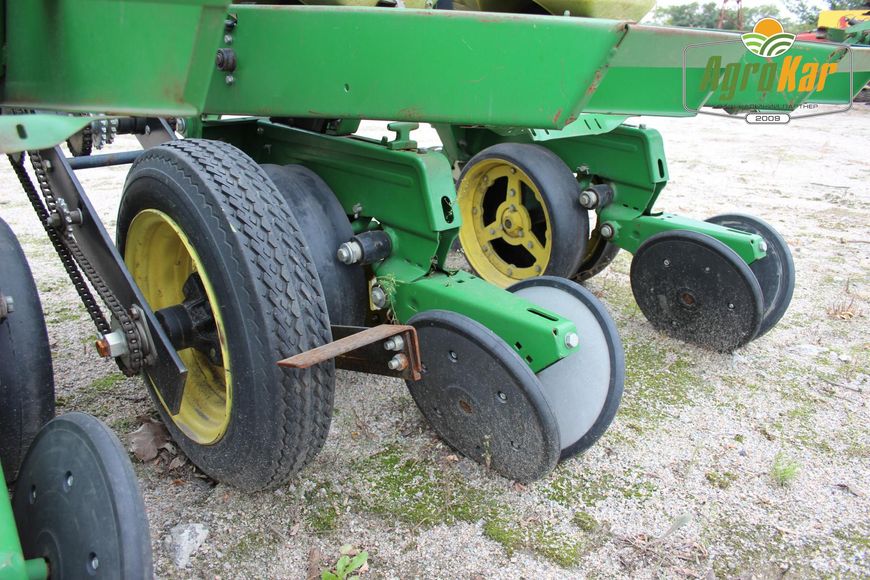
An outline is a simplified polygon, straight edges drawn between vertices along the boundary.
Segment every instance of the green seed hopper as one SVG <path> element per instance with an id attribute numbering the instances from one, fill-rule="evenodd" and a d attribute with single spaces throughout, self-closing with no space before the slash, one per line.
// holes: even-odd
<path id="1" fill-rule="evenodd" d="M 305 467 L 322 447 L 330 427 L 336 367 L 404 379 L 420 410 L 447 444 L 496 473 L 518 481 L 534 481 L 596 442 L 614 419 L 623 392 L 624 360 L 618 333 L 606 309 L 580 282 L 602 271 L 621 248 L 634 254 L 630 283 L 641 310 L 661 332 L 719 351 L 732 351 L 769 331 L 786 312 L 795 281 L 790 253 L 781 235 L 758 218 L 734 214 L 698 221 L 652 210 L 669 179 L 661 134 L 625 121 L 635 115 L 691 116 L 704 112 L 785 116 L 824 104 L 845 107 L 870 78 L 870 51 L 847 34 L 840 44 L 794 42 L 778 57 L 753 54 L 736 33 L 646 26 L 593 16 L 639 18 L 653 3 L 646 0 L 510 2 L 320 2 L 303 5 L 228 4 L 225 0 L 0 2 L 4 57 L 0 93 L 0 143 L 98 330 L 97 352 L 144 381 L 171 435 L 195 465 L 215 479 L 252 491 L 281 485 Z M 38 438 L 20 472 L 35 483 L 14 490 L 20 547 L 10 511 L 0 506 L 3 560 L 10 577 L 44 578 L 46 560 L 54 578 L 68 562 L 99 567 L 112 577 L 136 575 L 118 564 L 148 535 L 116 539 L 112 528 L 90 540 L 105 547 L 105 556 L 64 534 L 62 523 L 79 516 L 28 494 L 48 478 L 62 487 L 68 462 L 121 473 L 98 453 L 78 451 L 45 459 L 56 436 Z M 130 163 L 113 239 L 95 212 L 75 172 Z M 81 480 L 98 491 L 106 510 L 129 504 L 135 494 L 116 484 Z M 396 137 L 373 140 L 356 134 L 363 119 L 389 120 Z M 421 122 L 434 124 L 444 148 L 419 148 L 412 133 Z M 119 134 L 136 135 L 142 150 L 97 154 Z M 446 265 L 458 237 L 473 274 Z M 34 532 L 36 522 L 64 537 L 51 553 Z M 0 330 L 18 315 L 45 333 L 41 317 L 0 309 Z M 3 422 L 20 400 L 0 400 Z M 3 455 L 4 468 L 14 475 L 19 465 Z"/>

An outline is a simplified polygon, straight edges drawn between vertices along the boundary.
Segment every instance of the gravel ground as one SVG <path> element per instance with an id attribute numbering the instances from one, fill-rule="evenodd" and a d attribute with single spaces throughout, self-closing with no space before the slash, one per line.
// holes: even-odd
<path id="1" fill-rule="evenodd" d="M 303 577 L 335 563 L 344 544 L 369 552 L 367 576 L 378 578 L 749 577 L 868 577 L 870 570 L 870 438 L 868 433 L 870 260 L 867 229 L 870 222 L 870 107 L 860 105 L 850 112 L 772 128 L 712 118 L 644 120 L 664 133 L 672 179 L 660 202 L 661 208 L 701 218 L 724 212 L 747 211 L 763 217 L 780 230 L 794 250 L 798 282 L 791 308 L 776 330 L 732 355 L 711 354 L 654 333 L 633 302 L 628 279 L 629 256 L 623 254 L 607 272 L 588 283 L 613 312 L 626 347 L 628 373 L 623 404 L 614 424 L 598 445 L 536 485 L 517 486 L 454 454 L 434 437 L 401 382 L 339 372 L 334 424 L 325 448 L 313 464 L 291 483 L 273 492 L 249 495 L 209 480 L 167 451 L 156 462 L 135 463 L 150 520 L 157 576 L 169 578 Z M 18 234 L 32 265 L 45 308 L 54 358 L 59 412 L 86 411 L 104 419 L 124 440 L 154 413 L 142 381 L 122 377 L 112 363 L 100 360 L 91 347 L 94 331 L 8 167 L 3 167 L 0 212 Z M 81 171 L 80 178 L 112 233 L 126 168 Z M 173 526 L 202 523 L 209 534 L 184 569 L 174 564 Z M 113 151 L 133 147 L 131 140 L 120 138 Z M 421 130 L 418 141 L 431 144 L 435 135 Z"/>

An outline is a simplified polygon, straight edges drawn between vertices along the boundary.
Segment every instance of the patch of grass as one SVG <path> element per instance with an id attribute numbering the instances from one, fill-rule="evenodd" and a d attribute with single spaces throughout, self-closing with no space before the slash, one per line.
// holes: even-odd
<path id="1" fill-rule="evenodd" d="M 800 468 L 800 464 L 795 460 L 789 458 L 782 451 L 775 456 L 773 465 L 771 469 L 771 475 L 775 483 L 780 486 L 786 487 L 792 484 L 799 474 Z"/>
<path id="2" fill-rule="evenodd" d="M 113 373 L 96 379 L 91 382 L 88 388 L 89 391 L 97 393 L 104 393 L 112 391 L 114 387 L 125 380 L 127 378 L 121 373 Z"/>
<path id="3" fill-rule="evenodd" d="M 120 434 L 127 434 L 138 428 L 138 422 L 135 417 L 123 417 L 113 421 L 111 424 L 112 429 Z"/>
<path id="4" fill-rule="evenodd" d="M 572 522 L 581 530 L 585 532 L 592 532 L 599 528 L 599 524 L 595 517 L 584 511 L 577 511 L 572 518 Z"/>
<path id="5" fill-rule="evenodd" d="M 341 496 L 334 489 L 331 483 L 327 481 L 318 483 L 310 490 L 304 493 L 305 506 L 304 519 L 315 534 L 321 535 L 326 534 L 337 529 L 341 511 Z"/>
<path id="6" fill-rule="evenodd" d="M 51 324 L 58 324 L 68 322 L 84 320 L 86 313 L 82 307 L 61 306 L 59 307 L 50 308 L 46 313 L 46 323 Z"/>
<path id="7" fill-rule="evenodd" d="M 627 499 L 644 500 L 653 494 L 657 489 L 655 485 L 649 481 L 645 480 L 641 474 L 635 470 L 629 469 L 616 474 L 609 473 L 573 475 L 562 470 L 549 480 L 543 490 L 544 496 L 568 508 L 592 506 L 606 498 L 617 495 Z"/>
<path id="8" fill-rule="evenodd" d="M 250 559 L 255 556 L 259 555 L 273 547 L 276 543 L 274 538 L 268 533 L 252 531 L 244 534 L 240 538 L 227 552 L 225 560 L 229 562 L 236 562 Z"/>
<path id="9" fill-rule="evenodd" d="M 737 478 L 736 474 L 730 471 L 720 472 L 710 471 L 705 474 L 706 480 L 713 486 L 723 490 L 728 488 Z"/>
<path id="10" fill-rule="evenodd" d="M 369 489 L 366 497 L 367 507 L 375 513 L 392 515 L 404 522 L 416 525 L 434 525 L 442 523 L 450 524 L 460 521 L 472 522 L 494 516 L 501 510 L 488 493 L 465 484 L 456 474 L 446 473 L 431 461 L 404 457 L 398 446 L 391 446 L 383 451 L 356 464 L 355 470 Z"/>
<path id="11" fill-rule="evenodd" d="M 670 415 L 668 408 L 686 406 L 692 402 L 691 393 L 704 391 L 711 388 L 705 382 L 698 379 L 694 372 L 692 363 L 655 343 L 645 342 L 641 343 L 626 341 L 625 345 L 626 373 L 626 389 L 619 413 L 621 419 L 640 423 L 646 426 L 655 425 Z"/>
<path id="12" fill-rule="evenodd" d="M 486 537 L 502 545 L 509 557 L 519 550 L 528 550 L 564 568 L 573 568 L 578 566 L 583 556 L 588 552 L 591 545 L 591 536 L 568 534 L 557 529 L 548 523 L 521 524 L 511 520 L 497 519 L 487 520 L 482 531 Z"/>
<path id="13" fill-rule="evenodd" d="M 520 527 L 514 523 L 499 519 L 493 519 L 485 522 L 483 529 L 484 536 L 502 545 L 509 557 L 513 555 L 515 551 L 523 546 L 525 541 L 524 534 Z"/>

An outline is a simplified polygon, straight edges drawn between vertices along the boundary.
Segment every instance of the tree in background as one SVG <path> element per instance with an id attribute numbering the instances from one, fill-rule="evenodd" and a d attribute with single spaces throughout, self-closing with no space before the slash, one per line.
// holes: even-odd
<path id="1" fill-rule="evenodd" d="M 666 25 L 697 28 L 716 28 L 719 21 L 722 6 L 721 2 L 690 2 L 692 3 L 657 8 L 651 16 L 652 22 Z M 772 17 L 778 19 L 788 31 L 796 25 L 775 5 L 764 5 L 756 7 L 743 7 L 743 14 L 744 28 L 748 30 L 759 20 L 765 17 Z M 738 16 L 737 9 L 733 6 L 726 8 L 725 17 L 723 24 L 723 29 L 738 30 Z"/>
<path id="2" fill-rule="evenodd" d="M 819 12 L 822 10 L 858 10 L 866 7 L 867 0 L 824 0 L 823 2 L 804 0 L 784 0 L 784 3 L 789 11 L 795 14 L 797 27 L 801 30 L 808 30 L 815 29 L 818 19 Z"/>

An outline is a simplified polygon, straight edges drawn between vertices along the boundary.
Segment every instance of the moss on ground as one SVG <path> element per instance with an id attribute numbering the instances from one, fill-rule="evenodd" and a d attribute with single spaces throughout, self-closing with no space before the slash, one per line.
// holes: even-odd
<path id="1" fill-rule="evenodd" d="M 304 508 L 303 517 L 310 528 L 315 534 L 322 535 L 326 534 L 337 529 L 341 513 L 341 495 L 336 491 L 330 482 L 318 482 L 313 488 L 304 493 Z"/>
<path id="2" fill-rule="evenodd" d="M 607 497 L 616 496 L 626 499 L 638 500 L 642 501 L 652 495 L 657 489 L 653 483 L 645 479 L 639 471 L 630 469 L 616 473 L 607 472 L 596 474 L 585 472 L 579 475 L 569 473 L 561 469 L 544 485 L 543 494 L 548 498 L 568 508 L 578 508 L 595 505 Z"/>
<path id="3" fill-rule="evenodd" d="M 737 479 L 737 475 L 733 472 L 727 471 L 722 472 L 710 471 L 705 474 L 705 478 L 711 485 L 720 489 L 726 489 Z"/>
<path id="4" fill-rule="evenodd" d="M 707 391 L 711 388 L 706 381 L 702 381 L 694 372 L 693 364 L 687 359 L 677 355 L 656 343 L 625 341 L 626 373 L 626 389 L 619 413 L 621 418 L 639 424 L 641 428 L 654 426 L 670 415 L 667 409 L 691 404 L 693 393 Z"/>
<path id="5" fill-rule="evenodd" d="M 87 388 L 88 391 L 92 393 L 96 393 L 100 394 L 109 392 L 113 390 L 116 386 L 122 382 L 127 378 L 121 373 L 111 373 L 113 374 L 106 375 L 93 380 Z"/>

